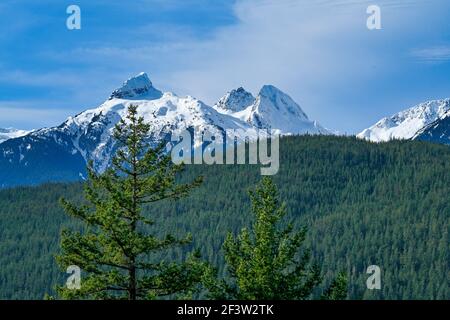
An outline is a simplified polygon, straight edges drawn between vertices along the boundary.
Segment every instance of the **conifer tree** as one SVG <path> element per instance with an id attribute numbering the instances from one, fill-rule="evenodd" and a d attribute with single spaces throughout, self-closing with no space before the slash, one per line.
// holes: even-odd
<path id="1" fill-rule="evenodd" d="M 295 300 L 312 298 L 313 291 L 322 282 L 319 267 L 310 263 L 310 250 L 301 250 L 307 231 L 305 227 L 298 232 L 294 232 L 292 223 L 285 228 L 281 228 L 280 224 L 282 219 L 286 214 L 285 205 L 279 202 L 277 188 L 270 178 L 265 176 L 254 192 L 250 192 L 253 213 L 255 218 L 252 229 L 244 228 L 236 238 L 229 232 L 224 244 L 225 258 L 231 282 L 222 281 L 216 282 L 211 280 L 208 285 L 212 298 L 246 300 Z M 323 296 L 324 299 L 331 298 L 341 299 L 346 297 L 346 278 L 340 276 L 337 283 L 333 283 Z"/>
<path id="2" fill-rule="evenodd" d="M 82 221 L 85 226 L 81 232 L 66 230 L 62 232 L 61 253 L 57 258 L 58 263 L 64 270 L 70 265 L 77 265 L 82 271 L 81 289 L 76 290 L 61 286 L 56 289 L 62 299 L 156 299 L 162 297 L 191 294 L 197 288 L 204 271 L 208 268 L 206 264 L 200 261 L 197 253 L 190 254 L 183 262 L 175 262 L 157 261 L 162 256 L 170 250 L 191 243 L 191 235 L 179 240 L 170 235 L 160 238 L 148 230 L 154 230 L 151 212 L 147 212 L 152 203 L 168 199 L 178 199 L 185 196 L 202 181 L 201 176 L 190 183 L 182 184 L 175 177 L 182 170 L 182 166 L 174 165 L 163 144 L 153 149 L 148 140 L 150 126 L 138 115 L 136 106 L 129 106 L 126 119 L 122 119 L 115 127 L 114 134 L 118 147 L 110 168 L 103 173 L 96 173 L 91 162 L 88 167 L 88 181 L 85 186 L 85 198 L 89 204 L 79 207 L 63 199 L 62 204 L 68 214 Z"/>
<path id="3" fill-rule="evenodd" d="M 322 295 L 321 299 L 324 300 L 343 300 L 347 298 L 348 294 L 348 280 L 347 276 L 344 272 L 340 272 L 327 289 Z"/>

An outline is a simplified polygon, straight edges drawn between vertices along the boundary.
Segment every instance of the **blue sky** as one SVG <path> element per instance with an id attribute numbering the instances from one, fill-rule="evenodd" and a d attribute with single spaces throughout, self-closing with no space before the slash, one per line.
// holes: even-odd
<path id="1" fill-rule="evenodd" d="M 98 105 L 108 97 L 111 91 L 132 75 L 145 71 L 159 89 L 183 95 L 191 94 L 211 105 L 230 89 L 241 86 L 256 94 L 263 84 L 273 84 L 292 96 L 310 117 L 331 129 L 349 133 L 357 133 L 385 116 L 427 100 L 450 97 L 450 1 L 444 0 L 234 0 L 146 0 L 124 1 L 100 0 L 81 1 L 41 0 L 3 0 L 0 6 L 0 126 L 27 129 L 58 125 L 68 116 Z M 71 3 L 81 7 L 82 29 L 70 31 L 66 27 L 66 9 Z M 372 4 L 380 5 L 382 29 L 369 31 L 366 26 L 367 7 Z"/>

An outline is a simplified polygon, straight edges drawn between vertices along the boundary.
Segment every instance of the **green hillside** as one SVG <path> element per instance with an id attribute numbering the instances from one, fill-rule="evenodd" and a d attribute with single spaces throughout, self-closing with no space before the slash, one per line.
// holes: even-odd
<path id="1" fill-rule="evenodd" d="M 375 144 L 344 137 L 290 137 L 281 139 L 280 172 L 274 179 L 280 190 L 281 197 L 287 204 L 290 218 L 297 224 L 309 226 L 308 243 L 314 253 L 314 259 L 319 262 L 327 282 L 340 270 L 346 270 L 349 275 L 350 297 L 356 299 L 450 299 L 448 284 L 449 275 L 450 167 L 450 147 L 419 142 L 395 142 Z M 79 227 L 63 213 L 57 200 L 63 196 L 74 201 L 82 201 L 82 188 L 80 184 L 49 184 L 38 187 L 25 187 L 0 191 L 0 299 L 41 299 L 57 282 L 63 283 L 64 275 L 57 268 L 52 255 L 58 250 L 59 233 L 63 226 Z M 259 166 L 238 165 L 188 166 L 185 179 L 202 174 L 205 179 L 205 183 L 187 199 L 150 207 L 148 213 L 156 221 L 157 233 L 171 232 L 175 235 L 184 235 L 186 231 L 193 233 L 194 246 L 201 249 L 204 257 L 216 266 L 224 275 L 221 245 L 227 232 L 231 230 L 236 232 L 250 220 L 250 203 L 247 193 L 260 179 Z M 370 291 L 366 287 L 366 267 L 374 264 L 380 266 L 382 273 L 382 289 Z M 183 253 L 174 251 L 169 259 L 178 257 Z"/>

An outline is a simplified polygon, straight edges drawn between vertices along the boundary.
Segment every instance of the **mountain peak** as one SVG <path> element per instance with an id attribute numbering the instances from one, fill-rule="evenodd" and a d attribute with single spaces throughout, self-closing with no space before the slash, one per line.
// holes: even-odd
<path id="1" fill-rule="evenodd" d="M 257 103 L 258 108 L 263 112 L 269 109 L 275 109 L 280 112 L 284 114 L 289 114 L 303 120 L 308 120 L 308 118 L 299 105 L 288 95 L 276 87 L 272 85 L 264 85 L 261 89 L 258 95 L 257 99 L 259 103 Z"/>
<path id="2" fill-rule="evenodd" d="M 126 80 L 121 87 L 113 91 L 109 99 L 111 100 L 115 98 L 120 99 L 138 99 L 140 98 L 152 100 L 153 99 L 158 99 L 162 96 L 162 92 L 154 88 L 152 83 L 148 76 L 145 72 L 142 72 L 137 75 Z"/>
<path id="3" fill-rule="evenodd" d="M 255 99 L 253 95 L 242 87 L 238 87 L 240 88 L 234 89 L 229 92 L 219 100 L 215 106 L 216 108 L 227 111 L 236 112 L 242 111 L 254 103 Z"/>
<path id="4" fill-rule="evenodd" d="M 262 95 L 275 95 L 279 93 L 283 93 L 282 91 L 273 85 L 265 84 L 267 85 L 263 85 L 263 86 L 260 90 L 259 94 Z"/>
<path id="5" fill-rule="evenodd" d="M 307 116 L 300 107 L 291 97 L 272 85 L 264 85 L 261 89 L 253 104 L 241 112 L 233 114 L 241 119 L 260 129 L 274 129 L 283 134 L 329 134 L 328 130 L 324 128 L 317 123 L 309 120 Z"/>

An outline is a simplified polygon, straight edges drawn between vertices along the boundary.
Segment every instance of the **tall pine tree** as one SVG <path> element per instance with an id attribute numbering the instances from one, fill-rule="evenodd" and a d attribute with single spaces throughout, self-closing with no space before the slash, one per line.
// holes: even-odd
<path id="1" fill-rule="evenodd" d="M 322 280 L 318 266 L 310 263 L 310 250 L 301 250 L 307 231 L 304 227 L 300 232 L 294 232 L 292 223 L 285 228 L 280 227 L 281 220 L 286 214 L 285 205 L 280 203 L 277 188 L 270 178 L 265 176 L 254 192 L 250 192 L 253 212 L 255 219 L 252 229 L 244 228 L 236 238 L 230 232 L 224 244 L 225 258 L 231 282 L 211 280 L 208 285 L 212 298 L 246 300 L 296 300 L 313 298 L 313 292 Z M 347 281 L 345 276 L 342 272 L 321 297 L 325 299 L 344 299 L 347 295 Z"/>
<path id="2" fill-rule="evenodd" d="M 166 262 L 157 260 L 171 249 L 189 244 L 191 240 L 190 234 L 180 240 L 171 235 L 160 238 L 149 232 L 154 223 L 146 209 L 153 203 L 168 199 L 178 199 L 187 195 L 190 191 L 201 183 L 201 177 L 188 184 L 177 183 L 176 175 L 182 170 L 182 166 L 174 165 L 163 144 L 153 149 L 148 142 L 150 126 L 138 115 L 136 106 L 129 106 L 126 119 L 121 120 L 115 127 L 114 136 L 118 146 L 111 168 L 100 174 L 94 170 L 92 163 L 88 166 L 88 181 L 85 186 L 85 195 L 88 205 L 79 207 L 62 199 L 65 211 L 72 216 L 81 220 L 85 227 L 82 232 L 66 230 L 62 232 L 61 253 L 57 258 L 58 263 L 64 270 L 70 265 L 76 265 L 84 272 L 79 290 L 60 287 L 56 289 L 62 299 L 152 299 L 190 294 L 198 287 L 201 277 L 208 266 L 199 260 L 198 254 L 194 253 L 188 256 L 184 262 Z"/>

